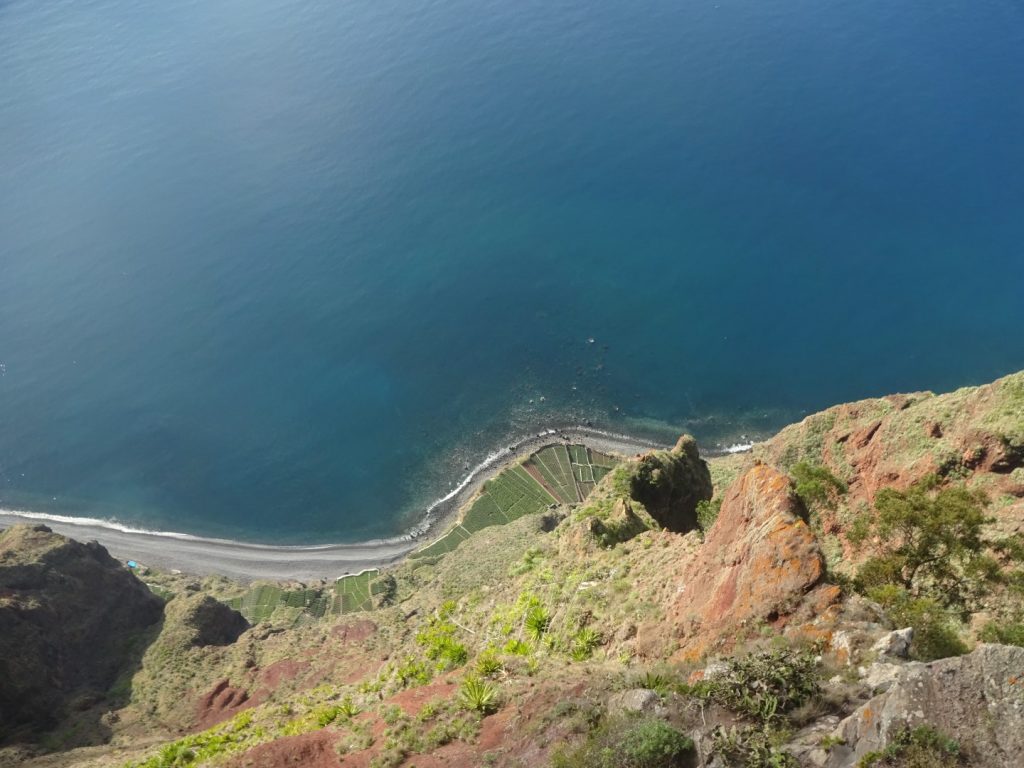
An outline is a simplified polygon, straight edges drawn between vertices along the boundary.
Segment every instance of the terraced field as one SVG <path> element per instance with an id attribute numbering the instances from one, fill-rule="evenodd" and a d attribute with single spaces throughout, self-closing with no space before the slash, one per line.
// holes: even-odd
<path id="1" fill-rule="evenodd" d="M 378 571 L 374 570 L 357 575 L 344 577 L 337 580 L 333 588 L 323 589 L 314 588 L 289 590 L 269 585 L 255 586 L 240 596 L 226 601 L 228 605 L 241 613 L 252 624 L 271 621 L 296 624 L 330 615 L 337 615 L 368 610 L 372 608 L 373 598 L 387 589 L 387 584 L 377 581 Z"/>
<path id="2" fill-rule="evenodd" d="M 444 536 L 429 546 L 412 554 L 413 558 L 437 557 L 453 550 L 472 533 L 492 525 L 507 523 L 524 515 L 538 513 L 553 505 L 581 503 L 589 494 L 598 480 L 619 462 L 615 458 L 593 451 L 582 445 L 551 445 L 533 454 L 520 465 L 507 468 L 485 484 L 476 500 L 465 514 L 463 520 Z"/>
<path id="3" fill-rule="evenodd" d="M 369 610 L 373 607 L 373 596 L 380 593 L 384 588 L 380 585 L 373 582 L 379 571 L 373 570 L 357 575 L 347 576 L 337 580 L 334 586 L 334 593 L 331 603 L 331 613 L 337 615 Z"/>

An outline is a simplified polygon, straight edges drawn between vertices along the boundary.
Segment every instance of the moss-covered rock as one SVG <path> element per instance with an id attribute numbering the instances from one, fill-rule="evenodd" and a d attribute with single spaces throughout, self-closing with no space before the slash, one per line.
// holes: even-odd
<path id="1" fill-rule="evenodd" d="M 160 620 L 164 603 L 95 541 L 83 544 L 54 533 L 45 526 L 16 525 L 0 533 L 0 724 L 0 734 L 26 737 L 57 724 L 70 709 L 84 709 L 103 697 L 126 668 L 136 661 L 139 637 Z"/>
<path id="2" fill-rule="evenodd" d="M 630 496 L 641 503 L 649 514 L 665 529 L 675 532 L 686 532 L 697 528 L 697 504 L 701 501 L 711 499 L 713 492 L 712 480 L 707 464 L 700 458 L 696 442 L 690 435 L 683 435 L 671 451 L 656 451 L 645 454 L 630 468 Z"/>

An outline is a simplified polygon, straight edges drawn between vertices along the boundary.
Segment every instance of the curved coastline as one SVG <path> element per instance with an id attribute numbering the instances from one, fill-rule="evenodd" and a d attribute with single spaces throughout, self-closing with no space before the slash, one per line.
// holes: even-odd
<path id="1" fill-rule="evenodd" d="M 477 491 L 480 485 L 512 462 L 547 445 L 562 442 L 581 442 L 597 450 L 623 455 L 664 447 L 654 441 L 588 427 L 575 425 L 549 428 L 520 438 L 504 448 L 491 452 L 466 475 L 452 490 L 429 505 L 417 523 L 400 536 L 354 543 L 295 545 L 274 545 L 200 536 L 172 531 L 151 531 L 112 521 L 16 510 L 0 510 L 0 527 L 17 523 L 42 522 L 61 534 L 102 543 L 115 557 L 134 560 L 163 569 L 198 574 L 214 573 L 241 580 L 265 579 L 306 581 L 336 578 L 366 570 L 391 565 L 446 532 L 456 514 Z"/>

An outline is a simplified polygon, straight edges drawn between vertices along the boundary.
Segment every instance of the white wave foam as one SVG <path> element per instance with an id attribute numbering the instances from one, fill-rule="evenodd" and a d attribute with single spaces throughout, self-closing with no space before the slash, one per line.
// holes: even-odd
<path id="1" fill-rule="evenodd" d="M 152 530 L 111 519 L 83 517 L 0 508 L 0 515 L 44 522 L 51 522 L 84 527 L 97 527 L 129 534 L 161 537 L 181 540 L 242 546 L 257 549 L 289 550 L 297 552 L 393 544 L 415 541 L 430 531 L 438 508 L 454 499 L 484 472 L 507 460 L 521 449 L 558 434 L 577 439 L 596 438 L 639 448 L 652 448 L 652 442 L 632 436 L 579 425 L 572 425 L 559 428 L 550 428 L 516 439 L 506 448 L 495 450 L 485 456 L 454 488 L 428 505 L 419 522 L 399 536 L 349 544 L 283 545 L 262 544 L 204 536 L 172 531 Z"/>
<path id="2" fill-rule="evenodd" d="M 725 447 L 722 449 L 724 453 L 730 454 L 734 454 L 748 452 L 752 450 L 755 444 L 752 442 L 746 442 L 744 443 L 735 443 Z"/>

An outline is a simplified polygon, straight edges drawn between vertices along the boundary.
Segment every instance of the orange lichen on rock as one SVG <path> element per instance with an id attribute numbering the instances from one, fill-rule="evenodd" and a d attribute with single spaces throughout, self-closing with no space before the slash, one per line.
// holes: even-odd
<path id="1" fill-rule="evenodd" d="M 838 590 L 830 587 L 815 591 L 825 574 L 825 564 L 813 533 L 800 516 L 799 502 L 793 495 L 789 479 L 768 465 L 755 465 L 727 490 L 717 521 L 708 533 L 704 544 L 683 570 L 678 595 L 669 611 L 669 619 L 677 629 L 680 656 L 693 658 L 718 645 L 730 645 L 742 627 L 761 621 L 782 624 L 814 589 L 813 601 L 817 610 L 822 611 L 838 598 Z"/>

